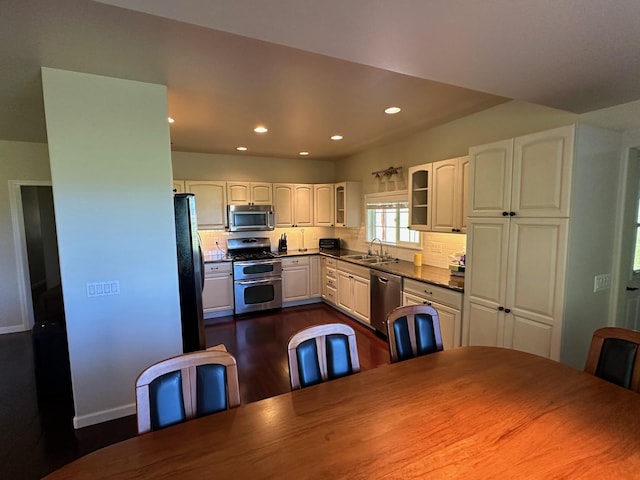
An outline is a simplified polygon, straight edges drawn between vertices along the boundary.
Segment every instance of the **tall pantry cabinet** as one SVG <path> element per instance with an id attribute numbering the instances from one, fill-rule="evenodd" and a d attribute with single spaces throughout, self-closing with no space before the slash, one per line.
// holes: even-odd
<path id="1" fill-rule="evenodd" d="M 611 222 L 616 207 L 619 155 L 619 139 L 615 133 L 583 125 L 573 125 L 470 148 L 469 218 L 467 236 L 467 264 L 463 329 L 463 343 L 513 348 L 582 367 L 593 329 L 608 323 L 609 292 L 593 292 L 594 275 L 613 271 L 613 226 Z"/>

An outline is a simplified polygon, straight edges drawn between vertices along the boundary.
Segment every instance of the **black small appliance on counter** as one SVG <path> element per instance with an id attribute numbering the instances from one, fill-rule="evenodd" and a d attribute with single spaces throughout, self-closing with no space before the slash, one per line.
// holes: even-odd
<path id="1" fill-rule="evenodd" d="M 278 244 L 278 252 L 284 253 L 287 252 L 287 234 L 283 233 L 280 238 Z"/>
<path id="2" fill-rule="evenodd" d="M 320 251 L 328 250 L 333 251 L 340 250 L 340 238 L 320 238 L 319 241 L 319 247 Z"/>

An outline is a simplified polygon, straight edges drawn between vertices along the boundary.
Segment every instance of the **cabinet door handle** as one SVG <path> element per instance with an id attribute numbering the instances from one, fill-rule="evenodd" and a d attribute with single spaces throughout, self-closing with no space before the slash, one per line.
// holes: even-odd
<path id="1" fill-rule="evenodd" d="M 502 216 L 507 217 L 505 216 L 509 216 L 509 212 L 503 211 L 502 214 Z"/>
<path id="2" fill-rule="evenodd" d="M 638 289 L 638 287 L 626 287 L 626 291 L 637 291 Z"/>
<path id="3" fill-rule="evenodd" d="M 498 308 L 499 311 L 504 311 L 504 307 L 500 306 Z"/>
<path id="4" fill-rule="evenodd" d="M 510 211 L 509 214 L 509 216 L 515 216 L 516 214 L 516 212 Z"/>
<path id="5" fill-rule="evenodd" d="M 432 304 L 432 302 L 428 301 L 423 301 L 423 304 L 426 305 L 431 306 Z"/>
<path id="6" fill-rule="evenodd" d="M 505 311 L 503 312 L 507 313 L 507 314 L 511 312 L 511 309 L 507 308 L 503 310 Z"/>

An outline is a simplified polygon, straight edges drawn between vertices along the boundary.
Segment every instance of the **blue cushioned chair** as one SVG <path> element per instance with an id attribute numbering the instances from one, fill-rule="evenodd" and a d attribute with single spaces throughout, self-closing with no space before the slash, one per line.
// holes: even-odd
<path id="1" fill-rule="evenodd" d="M 437 311 L 429 305 L 410 305 L 398 307 L 388 314 L 386 319 L 390 353 L 391 363 L 397 362 L 443 350 L 443 346 L 440 325 Z"/>
<path id="2" fill-rule="evenodd" d="M 238 406 L 240 401 L 236 360 L 232 355 L 216 347 L 216 349 L 185 354 L 164 360 L 149 367 L 140 374 L 136 382 L 136 399 L 138 426 L 138 432 L 142 433 L 163 428 L 192 418 L 206 415 Z"/>
<path id="3" fill-rule="evenodd" d="M 355 333 L 352 328 L 344 324 L 326 324 L 307 328 L 293 335 L 288 342 L 288 356 L 291 385 L 292 389 L 298 389 L 359 372 L 360 368 Z"/>
<path id="4" fill-rule="evenodd" d="M 623 387 L 636 391 L 640 391 L 640 356 L 638 352 L 640 341 L 640 332 L 638 331 L 615 327 L 604 327 L 594 331 L 584 370 L 586 372 Z"/>

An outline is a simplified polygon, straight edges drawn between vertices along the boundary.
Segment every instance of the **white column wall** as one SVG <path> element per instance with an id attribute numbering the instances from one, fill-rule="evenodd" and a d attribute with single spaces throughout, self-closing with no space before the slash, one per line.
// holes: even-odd
<path id="1" fill-rule="evenodd" d="M 181 352 L 181 335 L 173 208 L 171 188 L 172 177 L 166 91 L 164 86 L 52 69 L 42 68 L 46 120 L 69 348 L 75 408 L 74 424 L 76 428 L 135 413 L 134 382 L 140 371 L 155 361 Z M 119 295 L 87 297 L 87 282 L 120 281 Z"/>

